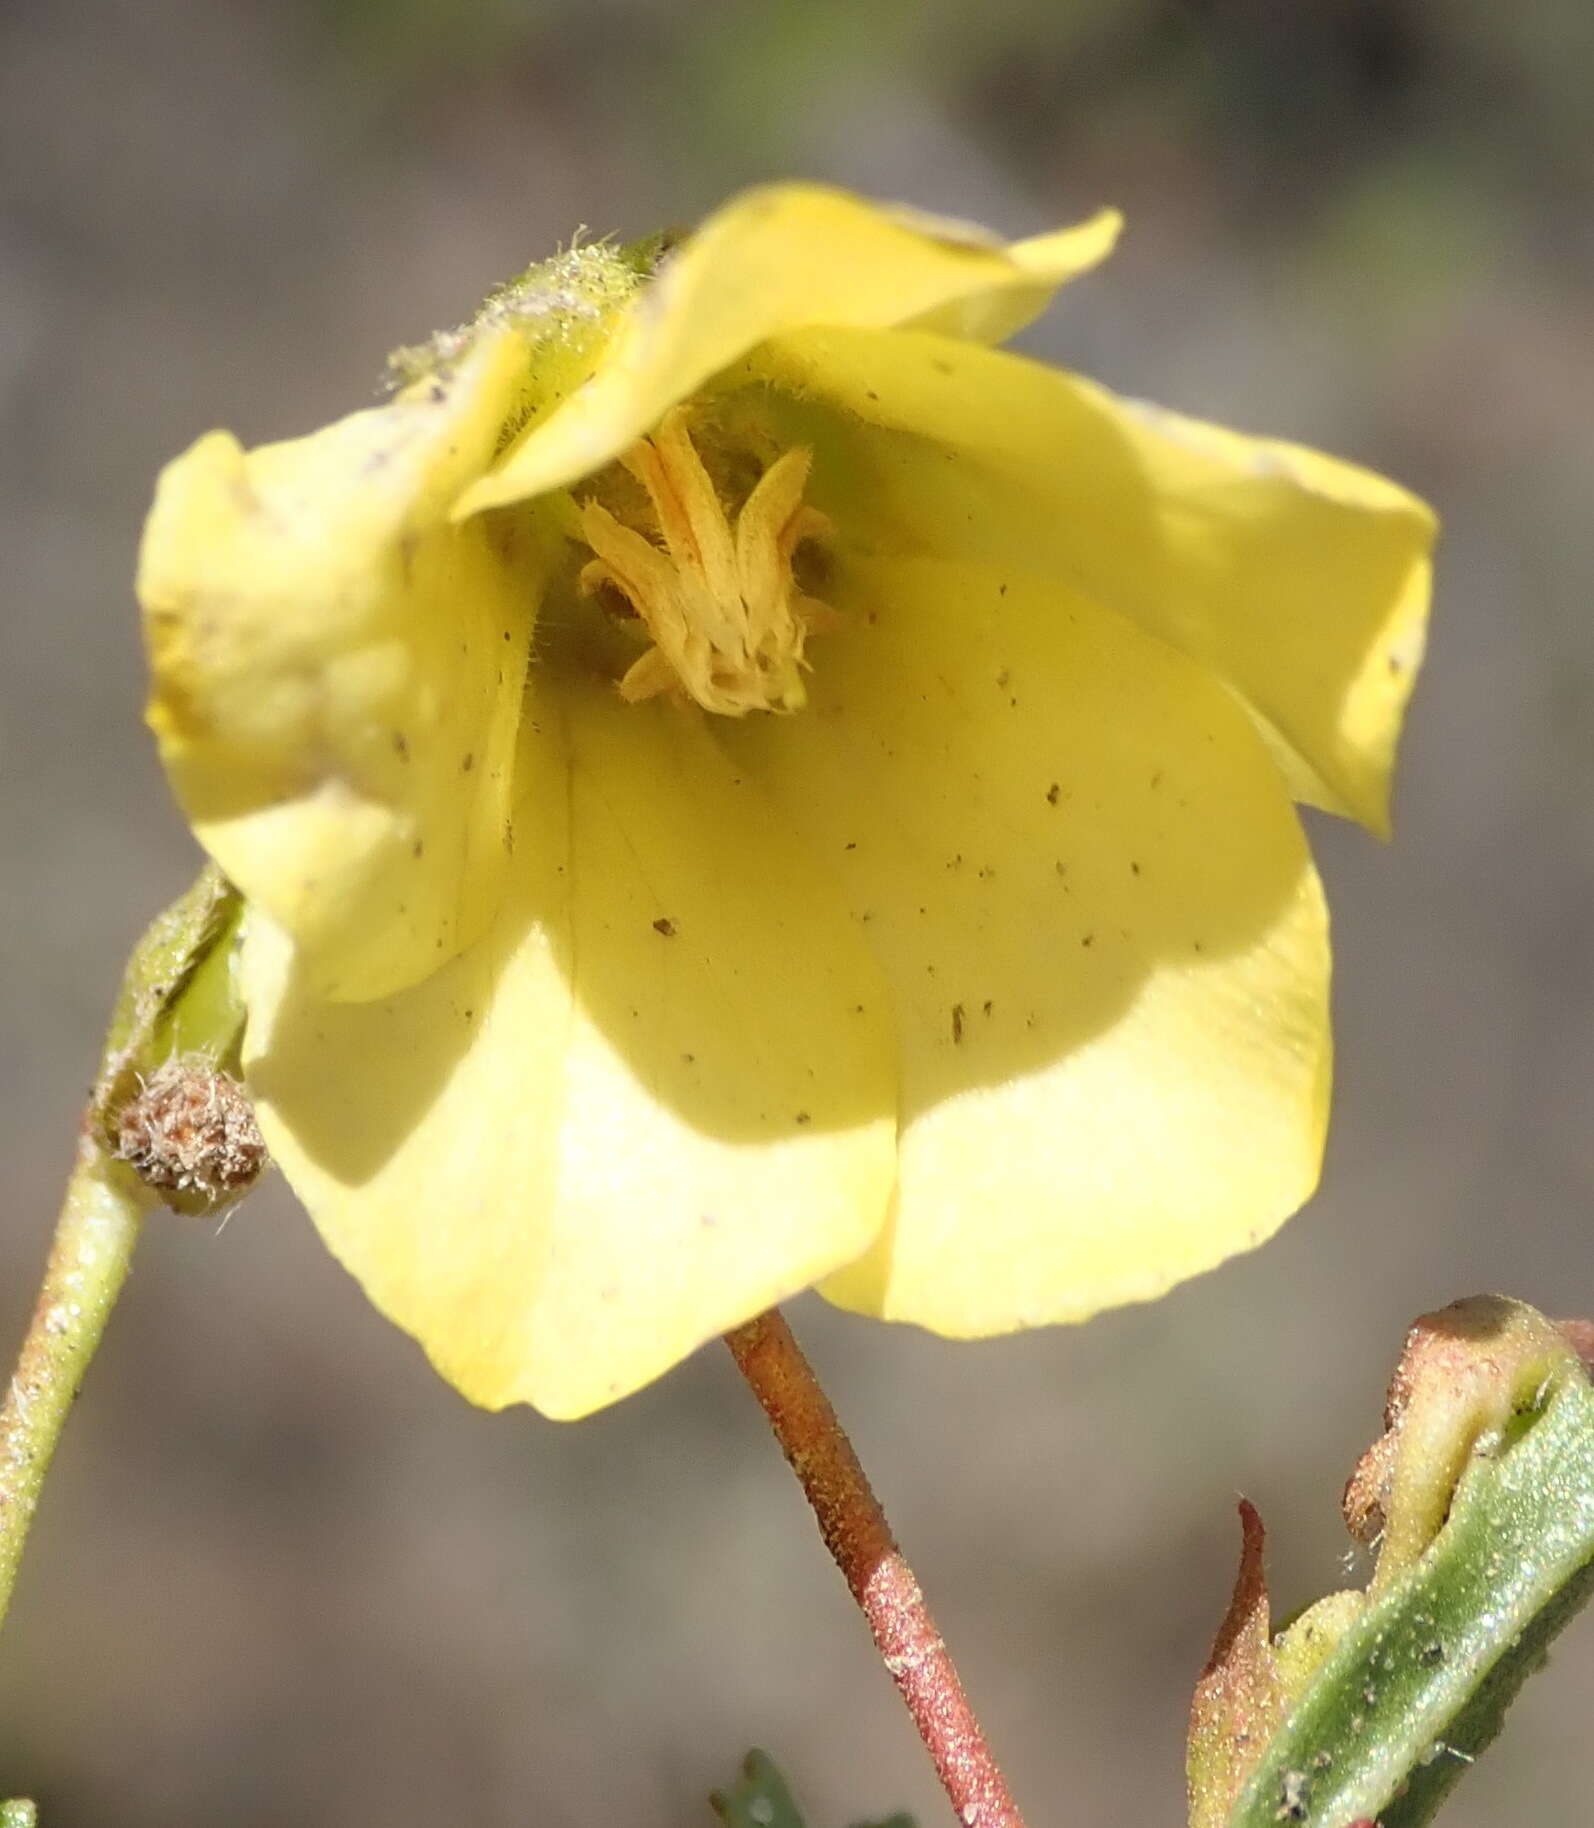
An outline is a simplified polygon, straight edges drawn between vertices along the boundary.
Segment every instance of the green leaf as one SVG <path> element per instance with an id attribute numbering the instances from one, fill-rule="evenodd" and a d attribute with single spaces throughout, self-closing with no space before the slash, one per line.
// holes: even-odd
<path id="1" fill-rule="evenodd" d="M 805 1828 L 804 1822 L 779 1771 L 766 1753 L 755 1749 L 743 1760 L 741 1781 L 729 1791 L 715 1791 L 710 1798 L 711 1806 L 729 1828 Z"/>
<path id="2" fill-rule="evenodd" d="M 755 1749 L 743 1760 L 741 1781 L 730 1791 L 716 1791 L 710 1798 L 711 1805 L 728 1828 L 805 1828 L 804 1821 L 779 1770 L 766 1753 Z M 852 1828 L 915 1828 L 913 1817 L 900 1812 L 881 1821 L 855 1823 Z M 0 1820 L 0 1828 L 8 1827 Z"/>
<path id="3" fill-rule="evenodd" d="M 1376 1819 L 1383 1828 L 1418 1828 L 1430 1821 L 1448 1789 L 1499 1730 L 1505 1709 L 1525 1678 L 1542 1663 L 1547 1645 L 1594 1591 L 1594 1390 L 1581 1374 L 1555 1380 L 1541 1402 L 1502 1431 L 1492 1449 L 1480 1442 L 1458 1485 L 1448 1519 L 1422 1557 L 1372 1600 L 1348 1630 L 1262 1755 L 1230 1817 L 1229 1828 L 1275 1828 L 1280 1821 L 1341 1828 L 1359 1819 Z"/>

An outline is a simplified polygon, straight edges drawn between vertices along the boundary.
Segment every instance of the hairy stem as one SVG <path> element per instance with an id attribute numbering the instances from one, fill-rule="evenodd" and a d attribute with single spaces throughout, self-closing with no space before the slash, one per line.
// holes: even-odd
<path id="1" fill-rule="evenodd" d="M 111 1160 L 85 1126 L 29 1329 L 0 1412 L 0 1623 L 8 1610 L 22 1552 L 60 1434 L 124 1281 L 149 1197 L 126 1167 Z"/>
<path id="2" fill-rule="evenodd" d="M 816 1515 L 823 1538 L 863 1613 L 876 1644 L 931 1755 L 942 1786 L 964 1828 L 1023 1828 L 1022 1818 L 987 1743 L 913 1573 L 896 1544 L 882 1508 L 831 1405 L 784 1319 L 773 1310 L 728 1333 L 725 1340 L 763 1409 Z"/>

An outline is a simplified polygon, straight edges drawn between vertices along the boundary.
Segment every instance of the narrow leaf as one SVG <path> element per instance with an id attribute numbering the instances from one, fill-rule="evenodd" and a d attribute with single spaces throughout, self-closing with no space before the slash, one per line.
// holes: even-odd
<path id="1" fill-rule="evenodd" d="M 1387 1828 L 1422 1828 L 1459 1775 L 1499 1730 L 1505 1707 L 1594 1586 L 1594 1390 L 1581 1374 L 1556 1380 L 1542 1405 L 1512 1421 L 1493 1444 L 1481 1443 L 1462 1476 L 1446 1523 L 1419 1559 L 1370 1600 L 1268 1747 L 1230 1817 L 1229 1828 L 1272 1828 L 1281 1821 L 1340 1828 L 1364 1818 Z"/>
<path id="2" fill-rule="evenodd" d="M 1187 1765 L 1190 1828 L 1221 1828 L 1248 1775 L 1283 1718 L 1283 1697 L 1270 1638 L 1270 1611 L 1263 1566 L 1264 1531 L 1259 1513 L 1244 1499 L 1239 1506 L 1242 1529 L 1241 1559 L 1231 1602 L 1192 1698 Z"/>

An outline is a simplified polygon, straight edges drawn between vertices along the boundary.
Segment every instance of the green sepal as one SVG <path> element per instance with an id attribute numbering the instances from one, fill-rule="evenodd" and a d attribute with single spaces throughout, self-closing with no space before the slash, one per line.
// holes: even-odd
<path id="1" fill-rule="evenodd" d="M 1594 1582 L 1594 1388 L 1571 1366 L 1543 1392 L 1541 1402 L 1474 1454 L 1457 1488 L 1448 1520 L 1418 1561 L 1373 1600 L 1349 1629 L 1266 1747 L 1229 1817 L 1228 1828 L 1274 1828 L 1283 1821 L 1333 1828 L 1372 1818 L 1383 1828 L 1417 1828 L 1430 1821 L 1450 1786 L 1499 1730 L 1505 1709 L 1526 1677 L 1542 1663 L 1548 1643 L 1586 1601 Z"/>
<path id="2" fill-rule="evenodd" d="M 424 342 L 395 349 L 388 357 L 386 381 L 391 390 L 425 385 L 455 368 L 483 333 L 512 327 L 522 338 L 528 358 L 522 397 L 510 407 L 500 435 L 504 448 L 530 423 L 542 416 L 588 378 L 617 318 L 662 257 L 669 238 L 657 235 L 622 249 L 607 241 L 580 243 L 530 267 L 491 290 L 471 319 L 453 328 L 437 331 Z"/>
<path id="3" fill-rule="evenodd" d="M 0 1802 L 0 1828 L 37 1828 L 37 1808 L 32 1801 L 23 1798 Z"/>
<path id="4" fill-rule="evenodd" d="M 224 1071 L 235 1065 L 245 1012 L 234 982 L 232 963 L 242 906 L 240 895 L 213 864 L 207 864 L 191 887 L 151 923 L 130 954 L 108 1031 L 92 1104 L 95 1123 L 102 1131 L 113 1112 L 165 1061 L 189 1053 L 202 1053 Z"/>
<path id="5" fill-rule="evenodd" d="M 655 275 L 669 254 L 688 237 L 689 231 L 682 227 L 673 227 L 650 234 L 635 241 L 620 245 L 615 251 L 619 259 L 641 279 L 647 280 Z"/>

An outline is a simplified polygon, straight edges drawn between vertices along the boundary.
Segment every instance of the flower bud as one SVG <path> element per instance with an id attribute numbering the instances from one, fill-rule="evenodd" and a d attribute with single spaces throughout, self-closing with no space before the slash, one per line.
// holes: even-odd
<path id="1" fill-rule="evenodd" d="M 114 1152 L 174 1209 L 200 1217 L 221 1212 L 243 1197 L 269 1162 L 247 1092 L 239 1080 L 219 1069 L 204 1054 L 190 1054 L 165 1061 L 120 1110 L 116 1119 Z"/>

